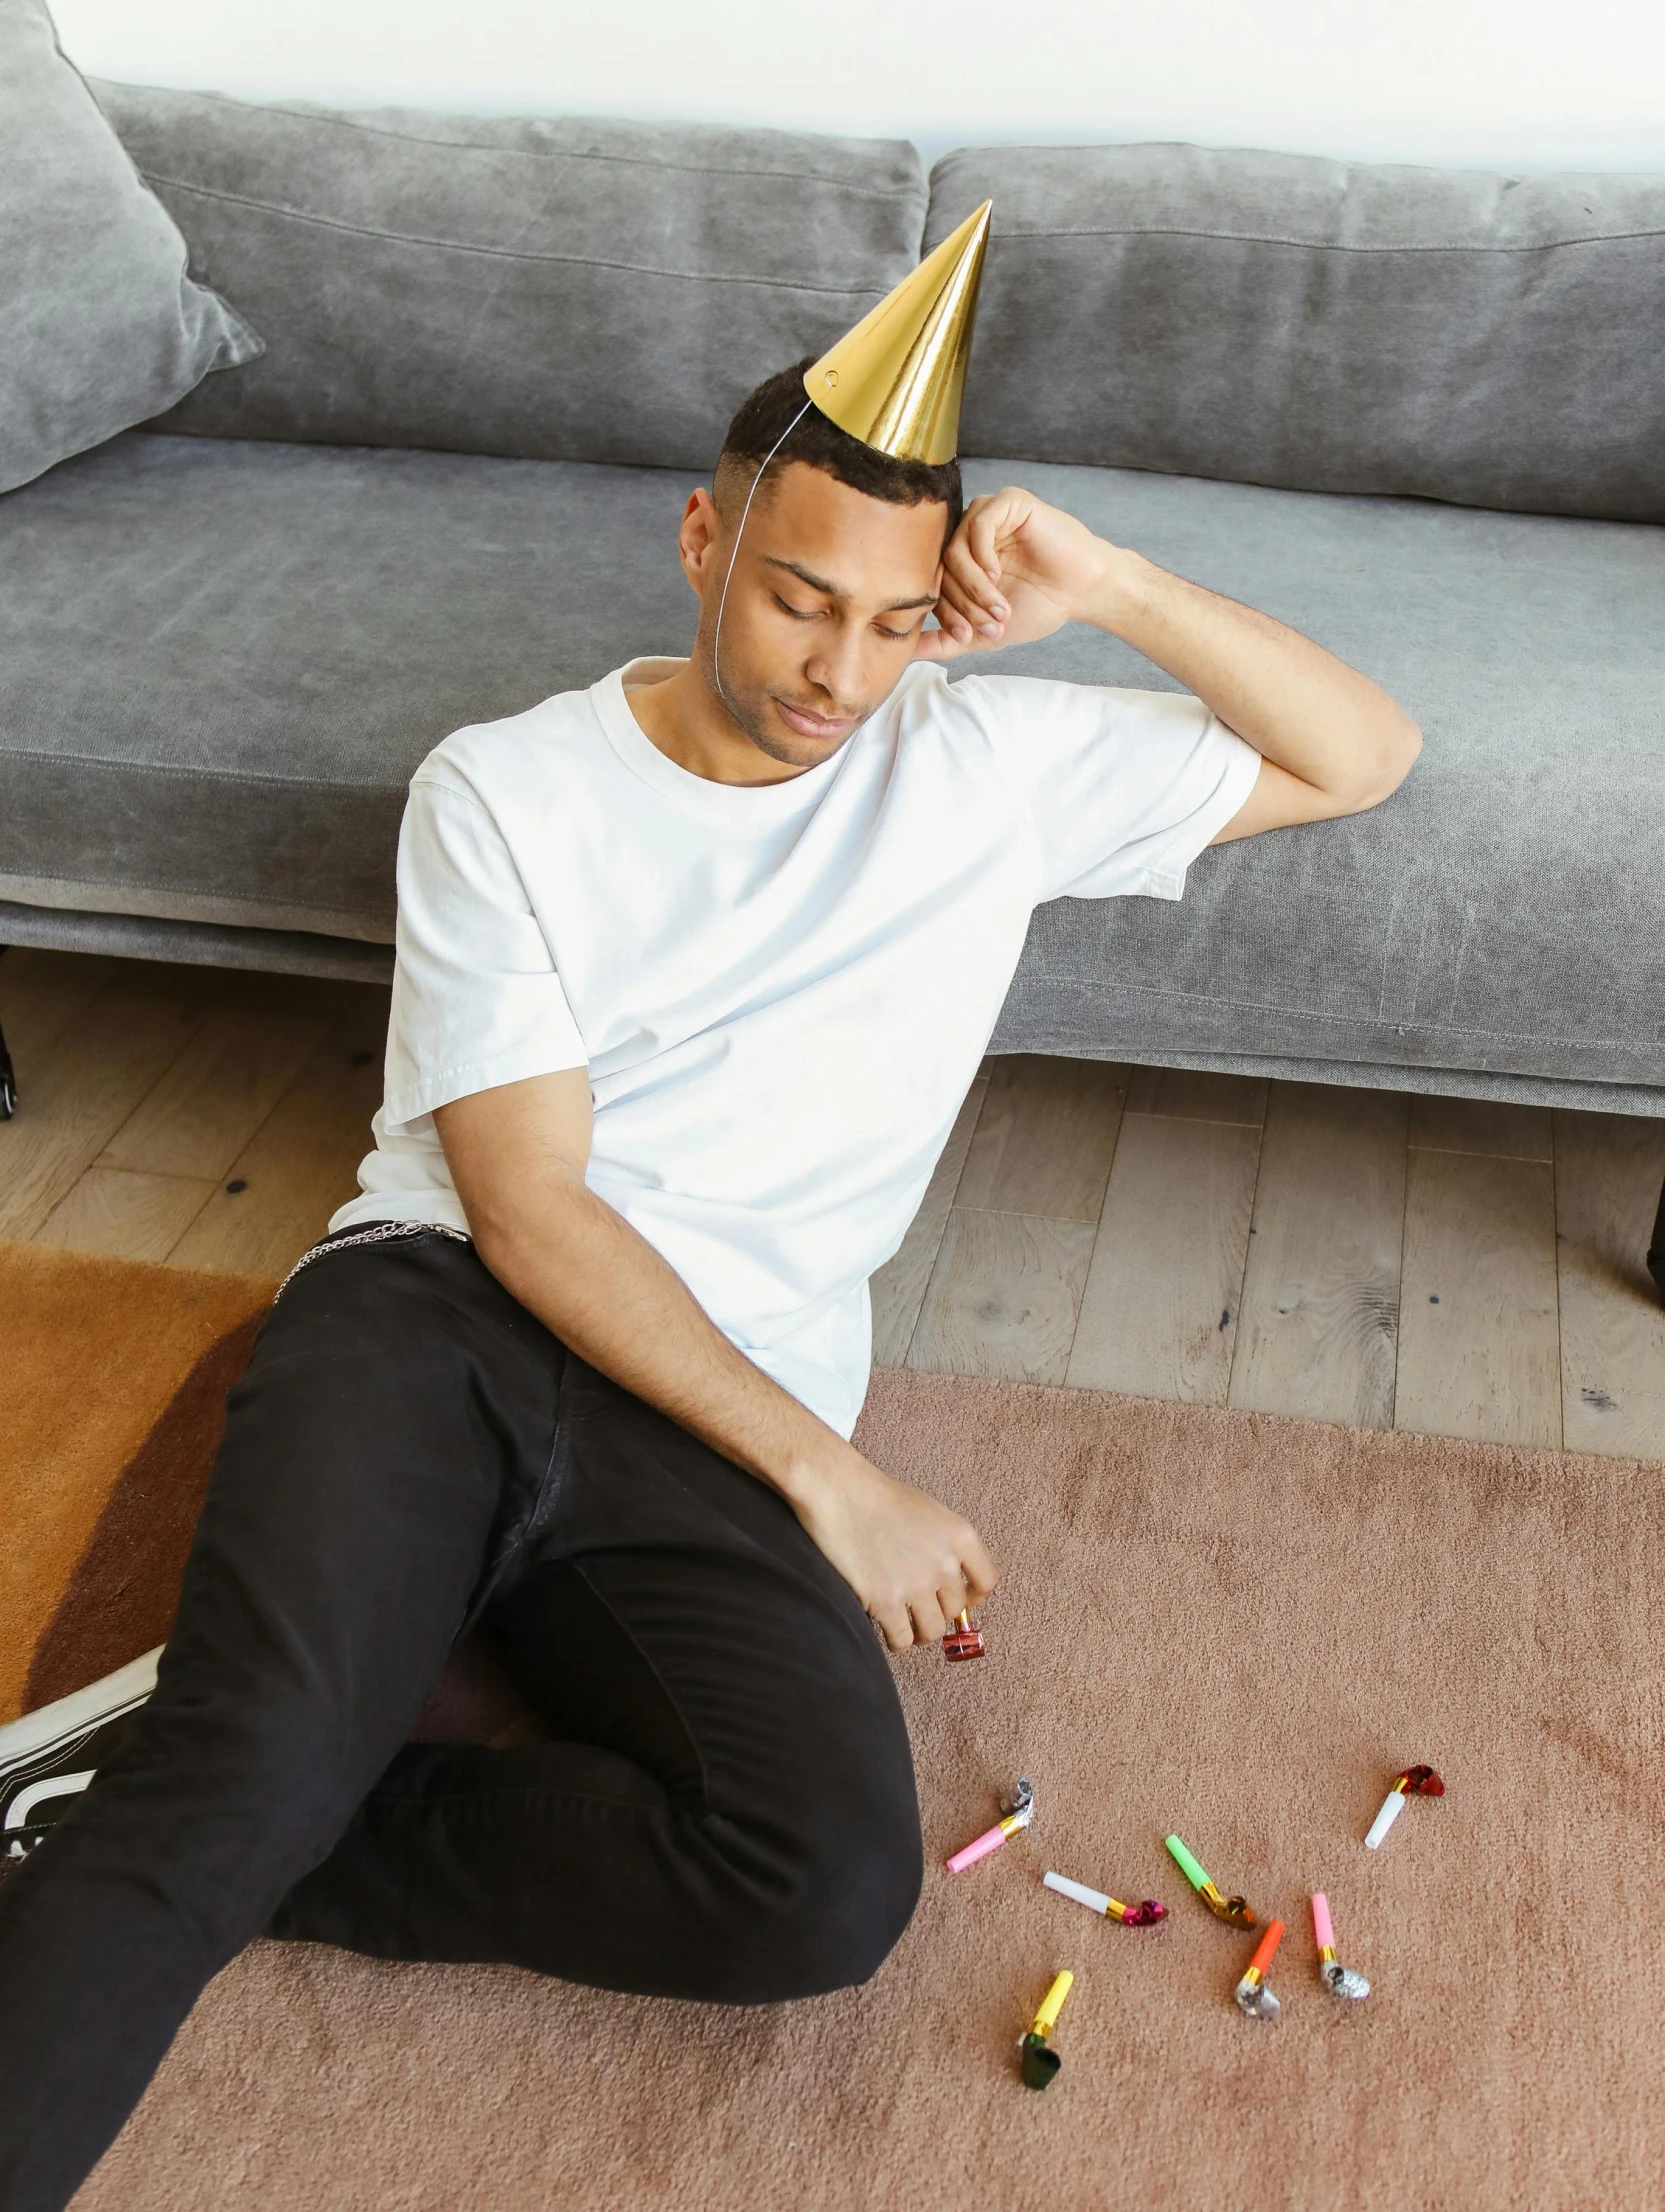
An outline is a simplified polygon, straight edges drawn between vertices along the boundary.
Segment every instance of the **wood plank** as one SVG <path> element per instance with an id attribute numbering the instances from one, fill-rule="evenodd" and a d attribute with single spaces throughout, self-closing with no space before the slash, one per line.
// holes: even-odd
<path id="1" fill-rule="evenodd" d="M 1011 1055 L 991 1060 L 988 1087 L 961 1178 L 957 1202 L 965 1207 L 1092 1223 L 1100 1212 L 1126 1096 L 1128 1071 L 1119 1065 L 1057 1056 Z"/>
<path id="2" fill-rule="evenodd" d="M 952 1208 L 906 1364 L 925 1372 L 969 1374 L 1046 1383 L 1063 1382 L 1095 1233 L 1089 1223 L 964 1208 Z"/>
<path id="3" fill-rule="evenodd" d="M 1279 1082 L 1271 1088 L 1260 1160 L 1240 1320 L 1228 1396 L 1233 1407 L 1376 1428 L 1393 1426 L 1401 1252 L 1407 1159 L 1407 1101 L 1398 1094 Z"/>
<path id="4" fill-rule="evenodd" d="M 1558 1110 L 1554 1123 L 1564 1438 L 1568 1449 L 1665 1459 L 1665 1311 L 1644 1261 L 1665 1170 L 1665 1120 Z"/>
<path id="5" fill-rule="evenodd" d="M 1140 1066 L 1133 1068 L 1128 1111 L 1177 1118 L 1205 1120 L 1259 1127 L 1264 1120 L 1267 1092 L 1266 1080 L 1221 1072 Z"/>
<path id="6" fill-rule="evenodd" d="M 117 979 L 119 971 L 125 964 L 110 956 L 70 953 L 44 947 L 8 946 L 0 963 L 0 994 L 10 985 L 88 992 L 104 988 Z"/>
<path id="7" fill-rule="evenodd" d="M 1552 1448 L 1562 1444 L 1553 1175 L 1549 1162 L 1415 1148 L 1409 1152 L 1396 1399 L 1396 1426 L 1429 1433 Z"/>
<path id="8" fill-rule="evenodd" d="M 1227 1400 L 1262 1133 L 1260 1129 L 1209 1120 L 1130 1113 L 1125 1115 L 1065 1379 L 1072 1385 L 1220 1405 Z"/>
<path id="9" fill-rule="evenodd" d="M 876 1366 L 904 1366 L 990 1077 L 985 1068 L 976 1075 L 962 1105 L 913 1221 L 897 1253 L 870 1280 L 873 1323 L 873 1356 Z"/>
<path id="10" fill-rule="evenodd" d="M 225 1174 L 323 1040 L 329 1026 L 323 1014 L 282 1013 L 245 1005 L 216 1007 L 161 1080 L 116 1133 L 96 1164 L 103 1168 L 121 1168 L 158 1176 L 214 1181 Z"/>
<path id="11" fill-rule="evenodd" d="M 270 1012 L 310 1016 L 335 1027 L 342 1023 L 378 1025 L 385 1034 L 392 992 L 389 984 L 262 971 L 237 971 L 230 979 L 229 1003 Z"/>
<path id="12" fill-rule="evenodd" d="M 12 1120 L 0 1125 L 0 1236 L 31 1238 L 197 1032 L 203 1015 L 190 1004 L 105 988 L 89 998 L 46 1044 L 33 1046 L 18 1067 L 20 1106 Z"/>
<path id="13" fill-rule="evenodd" d="M 1502 1102 L 1432 1095 L 1417 1095 L 1412 1102 L 1409 1140 L 1412 1147 L 1545 1161 L 1553 1156 L 1550 1112 L 1547 1108 Z"/>
<path id="14" fill-rule="evenodd" d="M 379 1003 L 385 1011 L 391 992 L 387 984 L 199 964 L 17 946 L 0 949 L 0 1009 L 9 985 L 86 991 L 109 988 L 204 1006 L 230 1004 L 286 1013 L 307 1013 L 332 1021 L 361 1018 Z"/>
<path id="15" fill-rule="evenodd" d="M 162 1262 L 214 1191 L 213 1181 L 93 1166 L 82 1174 L 36 1233 L 35 1242 L 145 1261 Z"/>
<path id="16" fill-rule="evenodd" d="M 25 1102 L 26 1069 L 32 1068 L 36 1056 L 52 1045 L 75 1023 L 82 1019 L 98 994 L 97 985 L 50 984 L 11 979 L 4 962 L 0 962 L 0 1018 L 18 1077 L 20 1109 Z"/>
<path id="17" fill-rule="evenodd" d="M 198 965 L 30 947 L 11 947 L 0 962 L 0 983 L 9 972 L 23 981 L 57 988 L 111 990 L 132 998 L 149 997 L 200 1008 L 224 997 L 229 981 L 226 971 Z"/>
<path id="18" fill-rule="evenodd" d="M 355 1194 L 357 1164 L 372 1147 L 371 1119 L 381 1100 L 384 1040 L 375 1022 L 338 1025 L 234 1162 L 225 1178 L 168 1256 L 172 1264 L 222 1268 L 279 1276 L 324 1232 L 331 1212 Z"/>

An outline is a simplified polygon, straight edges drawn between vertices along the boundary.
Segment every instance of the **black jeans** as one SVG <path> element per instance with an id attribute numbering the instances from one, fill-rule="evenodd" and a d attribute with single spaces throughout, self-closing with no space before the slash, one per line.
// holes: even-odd
<path id="1" fill-rule="evenodd" d="M 206 1982 L 258 1932 L 327 1942 L 384 1958 L 508 1962 L 612 1990 L 754 2004 L 820 1993 L 867 1978 L 903 1931 L 918 1896 L 922 1856 L 911 1756 L 888 1664 L 859 1603 L 775 1493 L 577 1359 L 497 1283 L 469 1245 L 422 1230 L 394 1241 L 322 1251 L 281 1293 L 236 1388 L 156 1689 L 129 1737 L 54 1833 L 0 1885 L 0 2205 L 4 2212 L 58 2212 L 114 2137 Z M 554 1739 L 498 1748 L 407 1742 L 454 1641 L 482 1617 Z"/>

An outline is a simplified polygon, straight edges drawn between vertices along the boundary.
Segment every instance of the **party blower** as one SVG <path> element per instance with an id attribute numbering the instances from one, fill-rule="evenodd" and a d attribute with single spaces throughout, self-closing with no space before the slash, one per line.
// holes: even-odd
<path id="1" fill-rule="evenodd" d="M 1253 1929 L 1257 1924 L 1257 1917 L 1241 1895 L 1225 1897 L 1176 1833 L 1165 1837 L 1165 1847 L 1209 1909 L 1217 1918 L 1243 1930 Z"/>
<path id="2" fill-rule="evenodd" d="M 961 1610 L 941 1641 L 945 1658 L 950 1661 L 964 1661 L 978 1659 L 986 1655 L 986 1642 L 983 1634 L 973 1623 L 969 1610 Z"/>
<path id="3" fill-rule="evenodd" d="M 1159 1901 L 1148 1899 L 1133 1906 L 1048 1869 L 1042 1877 L 1046 1887 L 1124 1926 L 1143 1927 L 1156 1925 L 1166 1917 L 1166 1907 Z"/>
<path id="4" fill-rule="evenodd" d="M 1320 1975 L 1327 1989 L 1337 1997 L 1357 2001 L 1369 1996 L 1370 1983 L 1362 1974 L 1341 1965 L 1337 1958 L 1334 1932 L 1328 1900 L 1324 1893 L 1311 1893 L 1311 1904 L 1315 1943 L 1318 1949 Z"/>
<path id="5" fill-rule="evenodd" d="M 1279 2001 L 1264 1979 L 1284 1932 L 1284 1923 L 1275 1919 L 1266 1926 L 1248 1967 L 1234 1989 L 1235 2001 L 1246 2016 L 1259 2020 L 1275 2019 L 1281 2010 Z"/>
<path id="6" fill-rule="evenodd" d="M 1397 1777 L 1364 1839 L 1365 1847 L 1373 1850 L 1379 1848 L 1403 1809 L 1408 1797 L 1415 1794 L 1437 1797 L 1445 1795 L 1445 1785 L 1433 1767 L 1424 1764 L 1411 1767 Z"/>
<path id="7" fill-rule="evenodd" d="M 954 1873 L 964 1871 L 998 1849 L 1009 1837 L 1030 1824 L 1034 1816 L 1034 1791 L 1028 1779 L 1020 1777 L 1014 1797 L 1000 1820 L 946 1860 L 947 1871 Z"/>
<path id="8" fill-rule="evenodd" d="M 1049 2040 L 1074 1980 L 1072 1971 L 1064 1970 L 1056 1976 L 1034 2019 L 1031 2027 L 1020 2043 L 1020 2072 L 1023 2083 L 1032 2089 L 1045 2090 L 1060 2071 L 1061 2061 L 1057 2053 L 1051 2049 Z"/>

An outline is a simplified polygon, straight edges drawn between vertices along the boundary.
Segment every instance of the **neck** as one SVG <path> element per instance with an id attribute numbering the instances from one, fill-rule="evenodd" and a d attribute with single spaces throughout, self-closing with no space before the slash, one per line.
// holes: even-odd
<path id="1" fill-rule="evenodd" d="M 668 676 L 645 672 L 644 682 L 626 684 L 625 696 L 638 725 L 657 749 L 688 772 L 713 782 L 741 786 L 775 785 L 801 774 L 804 769 L 770 758 L 750 739 L 709 684 L 697 656 L 681 663 L 649 664 L 655 670 L 672 668 Z"/>

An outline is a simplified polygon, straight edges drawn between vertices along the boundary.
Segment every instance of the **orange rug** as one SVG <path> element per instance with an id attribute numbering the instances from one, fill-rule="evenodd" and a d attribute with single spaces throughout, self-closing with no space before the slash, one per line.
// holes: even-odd
<path id="1" fill-rule="evenodd" d="M 1056 1390 L 882 1373 L 858 1435 L 870 1455 L 970 1511 L 1004 1564 L 983 1664 L 951 1669 L 929 1652 L 896 1663 L 917 1753 L 931 1872 L 913 1928 L 869 1987 L 806 2005 L 745 2013 L 599 1995 L 508 1970 L 383 1965 L 312 1947 L 256 1943 L 209 1989 L 128 2128 L 76 2200 L 78 2212 L 259 2212 L 284 2203 L 348 2212 L 679 2212 L 687 2202 L 861 2212 L 927 2204 L 1329 2208 L 1654 2206 L 1665 2161 L 1665 1943 L 1654 1885 L 1664 1816 L 1665 1486 L 1657 1464 L 1538 1454 Z M 191 1497 L 213 1422 L 179 1408 L 222 1387 L 269 1286 L 12 1249 L 0 1251 L 7 1324 L 7 1680 L 49 1684 L 74 1648 L 124 1660 L 109 1625 L 78 1647 L 74 1615 L 142 1627 L 131 1553 L 100 1537 L 124 1466 L 159 1465 Z M 1176 1827 L 1219 1880 L 1290 1926 L 1270 1979 L 1285 2003 L 1275 2024 L 1245 2022 L 1230 2000 L 1252 1942 L 1208 1918 L 1159 1848 Z M 1058 1966 L 1079 1976 L 1056 2037 L 1064 2071 L 1043 2097 L 1017 2084 L 1015 2042 Z M 1123 1931 L 1043 1890 L 1048 1865 L 1124 1897 L 1161 1896 L 1171 1917 L 1156 1931 Z M 986 1825 L 1020 1770 L 1036 1783 L 1036 1826 L 962 1877 L 940 1860 Z M 1375 1984 L 1363 2006 L 1344 2007 L 1317 1982 L 1305 1898 L 1328 1890 L 1343 1958 Z M 1359 1842 L 1393 1772 L 1418 1759 L 1441 1768 L 1447 1797 L 1412 1803 L 1379 1854 Z"/>
<path id="2" fill-rule="evenodd" d="M 0 1722 L 97 1679 L 164 1640 L 174 1614 L 179 1577 L 223 1420 L 224 1397 L 242 1369 L 276 1284 L 263 1278 L 149 1267 L 47 1247 L 0 1241 L 0 1526 Z"/>

